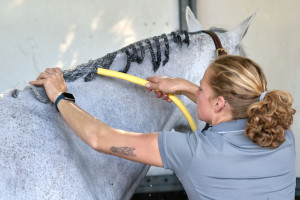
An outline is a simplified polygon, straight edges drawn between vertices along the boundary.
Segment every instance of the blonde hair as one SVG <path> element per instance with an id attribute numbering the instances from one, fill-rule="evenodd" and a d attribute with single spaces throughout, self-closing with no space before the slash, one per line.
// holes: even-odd
<path id="1" fill-rule="evenodd" d="M 209 84 L 213 91 L 215 97 L 222 95 L 230 106 L 233 120 L 244 118 L 248 118 L 247 125 L 245 131 L 245 135 L 249 137 L 252 141 L 257 143 L 261 146 L 273 148 L 276 148 L 285 141 L 285 129 L 289 129 L 293 121 L 293 116 L 296 111 L 291 106 L 293 101 L 291 95 L 287 92 L 276 90 L 267 92 L 263 99 L 259 102 L 260 95 L 265 91 L 267 91 L 267 83 L 266 78 L 260 66 L 251 60 L 243 57 L 229 55 L 231 56 L 222 56 L 214 61 L 209 68 L 212 72 L 209 78 Z"/>

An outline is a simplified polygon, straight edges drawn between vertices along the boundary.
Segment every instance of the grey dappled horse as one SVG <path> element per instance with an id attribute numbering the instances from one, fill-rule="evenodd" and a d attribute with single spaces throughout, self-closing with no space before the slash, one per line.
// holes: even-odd
<path id="1" fill-rule="evenodd" d="M 130 199 L 149 168 L 148 166 L 97 152 L 77 138 L 51 103 L 45 104 L 37 100 L 45 97 L 33 93 L 29 86 L 17 94 L 17 91 L 10 91 L 1 95 L 0 104 L 1 109 L 0 116 L 0 200 L 13 199 L 85 199 Z M 76 103 L 85 110 L 112 127 L 137 132 L 149 132 L 176 129 L 185 130 L 189 128 L 185 118 L 176 106 L 157 99 L 153 94 L 149 94 L 145 88 L 121 80 L 95 75 L 95 69 L 99 66 L 129 73 L 145 79 L 149 76 L 162 75 L 184 78 L 198 84 L 210 62 L 215 58 L 215 46 L 212 39 L 209 35 L 201 33 L 176 33 L 165 35 L 144 40 L 95 60 L 64 72 L 69 92 L 73 93 L 76 98 Z M 246 32 L 252 17 L 251 17 L 229 32 L 217 32 L 223 45 L 227 49 L 229 54 L 240 54 L 240 43 Z M 187 20 L 189 32 L 196 32 L 202 30 L 201 26 L 189 9 L 187 9 Z M 195 104 L 186 98 L 182 96 L 180 98 L 196 120 Z M 198 128 L 204 126 L 199 121 Z"/>

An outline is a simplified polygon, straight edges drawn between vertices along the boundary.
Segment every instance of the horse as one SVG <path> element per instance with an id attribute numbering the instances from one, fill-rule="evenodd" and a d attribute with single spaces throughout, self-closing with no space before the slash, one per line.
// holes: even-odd
<path id="1" fill-rule="evenodd" d="M 36 88 L 28 86 L 21 91 L 12 90 L 0 95 L 0 181 L 0 199 L 86 199 L 130 199 L 141 182 L 148 170 L 149 166 L 97 152 L 79 139 L 72 131 L 51 103 L 47 103 L 47 99 L 43 88 Z M 112 127 L 125 130 L 145 133 L 164 130 L 174 130 L 188 131 L 188 123 L 182 114 L 176 106 L 156 99 L 155 95 L 150 95 L 145 88 L 122 80 L 97 75 L 94 70 L 101 67 L 134 75 L 145 79 L 150 76 L 159 75 L 183 78 L 198 84 L 210 62 L 215 59 L 215 46 L 211 37 L 201 32 L 202 26 L 196 19 L 191 11 L 187 7 L 186 16 L 189 32 L 174 32 L 139 41 L 103 57 L 64 71 L 64 75 L 68 89 L 76 98 L 76 103 L 83 109 Z M 241 55 L 241 42 L 253 17 L 253 15 L 230 31 L 215 30 L 228 54 Z M 196 120 L 195 104 L 184 96 L 178 96 Z M 199 121 L 196 123 L 199 128 L 203 127 L 204 123 Z"/>

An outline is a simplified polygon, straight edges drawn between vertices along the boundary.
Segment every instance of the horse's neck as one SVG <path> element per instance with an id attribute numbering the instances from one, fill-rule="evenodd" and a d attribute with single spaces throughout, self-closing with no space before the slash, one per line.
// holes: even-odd
<path id="1" fill-rule="evenodd" d="M 143 125 L 150 119 L 153 119 L 152 130 L 150 126 L 145 128 L 152 131 L 154 126 L 158 130 L 163 129 L 165 124 L 172 126 L 175 119 L 182 122 L 185 120 L 182 114 L 171 107 L 165 107 L 165 102 L 155 100 L 147 94 L 145 94 L 146 89 L 129 83 L 111 78 L 100 76 L 90 83 L 84 83 L 83 80 L 79 80 L 74 83 L 69 83 L 71 90 L 79 94 L 82 99 L 82 106 L 95 115 L 97 115 L 102 112 L 108 112 L 112 115 L 107 117 L 108 121 L 113 124 L 119 124 L 119 120 L 124 118 L 135 119 Z M 184 78 L 196 84 L 198 84 L 211 61 L 215 58 L 215 46 L 212 39 L 207 35 L 191 35 L 190 45 L 182 44 L 182 48 L 181 46 L 170 41 L 170 47 L 169 62 L 164 66 L 160 66 L 158 70 L 154 73 L 152 61 L 148 48 L 145 49 L 145 54 L 144 61 L 140 64 L 132 62 L 128 73 L 145 79 L 150 76 L 159 75 Z M 112 70 L 121 71 L 125 68 L 127 61 L 127 56 L 119 50 L 110 68 Z M 227 39 L 225 34 L 218 33 L 224 47 L 233 52 L 232 44 Z M 195 105 L 186 98 L 181 98 L 183 102 L 190 110 L 196 120 Z M 133 112 L 141 112 L 144 111 L 145 115 L 137 117 Z M 126 120 L 118 127 L 133 128 L 125 126 Z M 164 45 L 161 45 L 161 52 L 165 50 Z M 152 117 L 148 114 L 157 115 L 157 119 Z M 102 115 L 98 115 L 100 119 L 104 119 Z M 113 105 L 112 101 L 119 102 Z M 127 108 L 137 109 L 132 111 Z M 138 106 L 141 104 L 146 104 L 141 107 Z M 94 102 L 83 102 L 88 100 Z M 165 109 L 165 113 L 160 111 Z M 90 95 L 94 97 L 89 99 Z M 137 127 L 138 130 L 143 127 Z M 162 57 L 165 55 L 162 52 Z"/>
<path id="2" fill-rule="evenodd" d="M 152 113 L 152 116 L 142 116 L 138 119 L 134 115 L 132 119 L 145 123 L 151 119 L 154 130 L 169 129 L 175 126 L 177 120 L 179 124 L 187 124 L 185 119 L 181 112 L 175 107 L 167 104 L 159 99 L 155 99 L 153 94 L 145 93 L 146 89 L 139 86 L 139 88 L 134 85 L 115 80 L 111 78 L 107 78 L 100 76 L 96 80 L 95 85 L 90 87 L 99 87 L 103 88 L 99 92 L 107 91 L 102 94 L 99 94 L 99 102 L 112 106 L 105 101 L 111 101 L 109 97 L 114 97 L 114 101 L 119 102 L 119 106 L 127 104 L 127 107 L 135 107 L 142 103 L 145 104 L 138 112 L 146 112 Z M 209 62 L 210 58 L 205 58 L 206 55 L 200 57 L 202 48 L 198 48 L 200 42 L 195 40 L 195 42 L 191 43 L 188 48 L 184 43 L 181 48 L 177 44 L 171 43 L 170 46 L 170 55 L 169 62 L 164 66 L 160 66 L 158 70 L 154 72 L 151 58 L 148 49 L 146 49 L 146 54 L 144 60 L 141 64 L 131 63 L 130 69 L 128 73 L 145 79 L 150 76 L 159 75 L 184 78 L 198 84 L 203 75 L 208 62 Z M 119 52 L 110 68 L 112 70 L 118 71 L 123 70 L 128 58 L 124 53 Z M 194 119 L 196 119 L 195 111 L 195 104 L 186 98 L 180 97 L 188 108 L 190 108 L 190 112 L 194 115 Z M 130 118 L 131 114 L 129 110 L 123 111 L 121 110 L 126 118 Z M 136 97 L 131 101 L 130 101 L 125 97 L 132 96 Z M 164 47 L 162 46 L 161 51 L 164 52 Z M 153 117 L 155 114 L 158 117 Z M 116 106 L 115 109 L 119 109 Z M 161 122 L 165 122 L 162 125 Z"/>

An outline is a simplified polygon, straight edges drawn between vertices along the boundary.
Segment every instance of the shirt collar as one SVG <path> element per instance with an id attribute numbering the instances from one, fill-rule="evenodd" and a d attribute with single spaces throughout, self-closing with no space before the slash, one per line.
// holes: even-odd
<path id="1" fill-rule="evenodd" d="M 212 128 L 208 131 L 217 132 L 228 132 L 237 131 L 241 131 L 245 129 L 246 125 L 248 119 L 237 119 L 239 120 L 235 120 L 223 122 L 215 125 L 211 127 Z"/>

